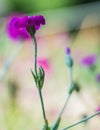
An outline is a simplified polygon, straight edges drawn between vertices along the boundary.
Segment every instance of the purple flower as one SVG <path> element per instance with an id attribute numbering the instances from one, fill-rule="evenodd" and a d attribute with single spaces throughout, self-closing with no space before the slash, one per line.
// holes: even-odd
<path id="1" fill-rule="evenodd" d="M 96 76 L 96 81 L 99 82 L 100 82 L 100 74 L 99 72 Z"/>
<path id="2" fill-rule="evenodd" d="M 28 39 L 30 36 L 28 33 L 25 28 L 19 28 L 19 29 L 15 27 L 16 22 L 20 19 L 17 17 L 13 17 L 9 23 L 7 29 L 8 34 L 11 38 L 16 40 L 19 39 Z"/>
<path id="3" fill-rule="evenodd" d="M 25 16 L 21 18 L 15 23 L 15 27 L 19 29 L 19 28 L 23 28 L 34 27 L 35 30 L 38 30 L 39 29 L 41 25 L 45 25 L 45 20 L 43 16 L 42 15 L 38 15 L 36 16 Z"/>
<path id="4" fill-rule="evenodd" d="M 45 20 L 43 16 L 42 15 L 39 15 L 35 16 L 25 16 L 18 18 L 20 17 L 13 17 L 10 22 L 8 26 L 8 33 L 10 37 L 14 39 L 18 39 L 20 38 L 25 39 L 30 38 L 30 34 L 32 36 L 35 32 L 35 31 L 39 29 L 41 25 L 45 25 Z"/>
<path id="5" fill-rule="evenodd" d="M 69 55 L 70 53 L 70 48 L 68 46 L 66 49 L 66 54 Z"/>
<path id="6" fill-rule="evenodd" d="M 89 66 L 87 67 L 92 66 L 95 64 L 96 60 L 96 55 L 90 55 L 86 57 L 85 57 L 81 60 L 81 64 L 85 66 Z"/>

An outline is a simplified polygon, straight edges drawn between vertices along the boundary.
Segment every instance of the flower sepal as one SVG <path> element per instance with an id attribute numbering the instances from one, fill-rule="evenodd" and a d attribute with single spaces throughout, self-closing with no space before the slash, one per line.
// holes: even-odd
<path id="1" fill-rule="evenodd" d="M 29 33 L 32 38 L 33 38 L 36 31 L 36 30 L 34 26 L 27 26 L 26 29 L 28 33 Z"/>
<path id="2" fill-rule="evenodd" d="M 42 66 L 39 67 L 39 71 L 36 75 L 32 70 L 31 68 L 31 72 L 33 77 L 34 77 L 34 82 L 35 80 L 36 86 L 40 89 L 42 89 L 44 82 L 45 73 L 43 68 L 42 67 Z"/>
<path id="3" fill-rule="evenodd" d="M 31 72 L 35 82 L 37 85 L 37 77 L 35 73 L 34 73 L 32 69 L 31 68 Z"/>
<path id="4" fill-rule="evenodd" d="M 45 73 L 43 68 L 42 67 L 42 66 L 39 67 L 38 78 L 38 86 L 41 90 L 42 88 L 44 83 Z"/>
<path id="5" fill-rule="evenodd" d="M 66 63 L 68 67 L 72 67 L 73 65 L 73 60 L 71 56 L 71 51 L 69 47 L 66 47 Z"/>

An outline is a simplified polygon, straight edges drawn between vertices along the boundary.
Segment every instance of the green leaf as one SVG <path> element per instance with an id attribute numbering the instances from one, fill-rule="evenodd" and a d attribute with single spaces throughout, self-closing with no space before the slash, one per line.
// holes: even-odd
<path id="1" fill-rule="evenodd" d="M 45 77 L 45 73 L 43 68 L 42 67 L 41 65 L 40 68 L 41 72 L 43 76 L 44 77 Z"/>
<path id="2" fill-rule="evenodd" d="M 31 68 L 32 77 L 33 75 L 36 85 L 37 83 L 37 77 L 32 70 Z"/>
<path id="3" fill-rule="evenodd" d="M 40 66 L 39 69 L 38 76 L 40 80 L 41 80 L 43 76 Z"/>
<path id="4" fill-rule="evenodd" d="M 44 80 L 45 74 L 44 70 L 41 65 L 39 68 L 39 74 L 40 78 Z"/>

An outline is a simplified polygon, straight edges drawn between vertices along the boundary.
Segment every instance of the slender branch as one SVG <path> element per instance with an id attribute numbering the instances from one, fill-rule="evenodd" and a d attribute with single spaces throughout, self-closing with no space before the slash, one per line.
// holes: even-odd
<path id="1" fill-rule="evenodd" d="M 58 116 L 58 117 L 55 122 L 52 128 L 52 130 L 53 130 L 54 127 L 54 130 L 57 123 L 58 125 L 58 127 L 61 119 L 61 117 L 67 105 L 71 95 L 72 94 L 68 93 L 67 97 L 63 106 L 59 115 Z M 72 82 L 72 67 L 68 67 L 68 71 L 69 79 L 69 88 L 71 86 Z M 70 91 L 70 88 L 69 89 Z"/>
<path id="2" fill-rule="evenodd" d="M 71 95 L 68 95 L 62 109 L 60 113 L 53 126 L 52 129 L 53 130 L 53 129 L 56 130 L 54 129 L 56 124 L 58 123 L 59 124 L 60 119 L 61 121 L 61 117 L 68 103 L 70 96 Z"/>
<path id="3" fill-rule="evenodd" d="M 69 84 L 73 83 L 72 82 L 72 67 L 68 67 L 68 71 L 69 79 Z"/>
<path id="4" fill-rule="evenodd" d="M 95 117 L 95 116 L 100 114 L 100 110 L 99 112 L 97 112 L 94 114 L 85 118 L 84 118 L 81 120 L 77 122 L 72 124 L 73 125 L 69 125 L 68 127 L 62 129 L 62 130 L 66 130 L 70 128 L 78 125 L 94 117 Z"/>
<path id="5" fill-rule="evenodd" d="M 37 66 L 37 42 L 34 34 L 32 37 L 32 39 L 34 43 L 35 48 L 34 51 L 34 68 L 36 76 L 38 77 Z M 42 95 L 41 88 L 38 87 L 38 90 L 40 98 L 42 110 L 44 120 L 45 124 L 47 127 L 48 129 L 48 120 L 47 122 L 45 111 L 43 99 Z M 38 82 L 38 81 L 37 80 L 37 82 Z"/>
<path id="6" fill-rule="evenodd" d="M 68 94 L 68 95 L 65 102 L 61 111 L 56 121 L 57 122 L 61 117 L 67 105 L 70 98 L 70 94 Z"/>
<path id="7" fill-rule="evenodd" d="M 44 121 L 46 126 L 47 125 L 48 127 L 48 123 L 46 117 L 44 105 L 42 94 L 41 89 L 38 89 L 39 94 L 40 98 L 41 104 L 43 115 Z"/>
<path id="8" fill-rule="evenodd" d="M 65 103 L 59 115 L 59 119 L 61 117 L 67 105 L 71 95 L 69 93 L 66 99 Z"/>

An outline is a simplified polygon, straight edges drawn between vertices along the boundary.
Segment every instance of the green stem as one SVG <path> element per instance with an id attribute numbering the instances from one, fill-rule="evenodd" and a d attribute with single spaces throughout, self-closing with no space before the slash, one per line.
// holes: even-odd
<path id="1" fill-rule="evenodd" d="M 38 89 L 39 94 L 40 98 L 41 104 L 43 115 L 44 121 L 46 126 L 48 126 L 48 120 L 47 122 L 45 111 L 43 99 L 41 89 Z"/>
<path id="2" fill-rule="evenodd" d="M 62 129 L 62 130 L 66 130 L 70 128 L 80 124 L 87 121 L 88 120 L 94 117 L 95 117 L 95 116 L 100 114 L 100 110 L 99 112 L 97 112 L 94 114 L 85 118 L 84 118 L 81 120 L 77 122 L 72 124 L 73 125 L 69 125 L 68 127 Z"/>
<path id="3" fill-rule="evenodd" d="M 52 128 L 52 130 L 55 130 L 55 126 L 58 125 L 58 127 L 61 119 L 62 114 L 63 114 L 66 107 L 70 98 L 71 94 L 69 92 L 68 95 L 63 106 L 59 115 L 54 124 Z M 72 67 L 69 67 L 68 71 L 69 73 L 68 72 L 69 78 L 69 86 L 72 84 Z M 69 88 L 69 89 L 70 89 L 71 88 Z"/>
<path id="4" fill-rule="evenodd" d="M 35 49 L 34 50 L 34 69 L 37 76 L 37 42 L 35 36 L 36 35 L 33 35 L 32 40 L 33 40 Z"/>
<path id="5" fill-rule="evenodd" d="M 68 95 L 65 102 L 63 107 L 59 115 L 59 117 L 60 119 L 67 105 L 71 95 L 69 93 Z"/>
<path id="6" fill-rule="evenodd" d="M 69 77 L 69 84 L 73 83 L 72 82 L 72 67 L 68 67 L 68 71 L 69 75 L 68 73 Z"/>
<path id="7" fill-rule="evenodd" d="M 70 97 L 70 93 L 67 97 L 62 109 L 59 115 L 54 124 L 52 128 L 52 130 L 55 130 L 55 127 L 58 123 L 58 127 L 61 119 L 61 117 L 68 103 Z"/>
<path id="8" fill-rule="evenodd" d="M 36 76 L 38 77 L 37 66 L 37 42 L 34 34 L 32 37 L 32 41 L 33 40 L 35 46 L 34 53 L 34 68 Z M 38 90 L 40 98 L 41 104 L 43 115 L 44 120 L 45 124 L 47 127 L 48 129 L 48 123 L 46 117 L 44 105 L 42 94 L 41 89 L 39 87 Z"/>

